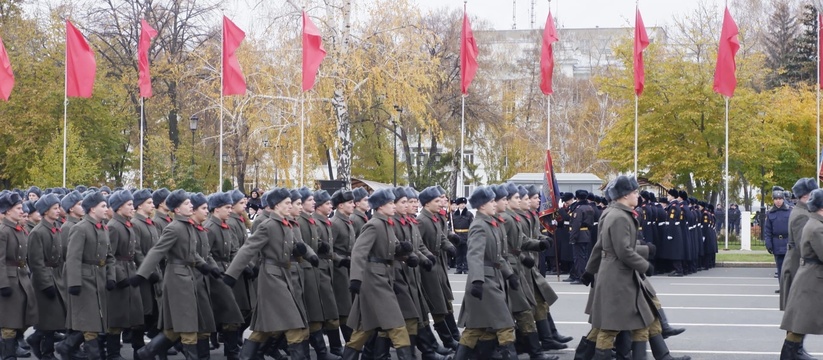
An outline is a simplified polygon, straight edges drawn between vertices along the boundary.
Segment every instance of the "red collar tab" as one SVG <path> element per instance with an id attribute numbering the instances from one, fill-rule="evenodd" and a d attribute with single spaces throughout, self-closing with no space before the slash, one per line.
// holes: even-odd
<path id="1" fill-rule="evenodd" d="M 224 229 L 229 229 L 229 227 L 227 223 L 223 222 L 221 222 L 220 227 Z"/>
<path id="2" fill-rule="evenodd" d="M 311 218 L 308 218 L 308 220 L 311 225 L 315 225 L 316 223 L 316 222 L 313 218 L 309 217 Z"/>
<path id="3" fill-rule="evenodd" d="M 126 227 L 128 228 L 132 228 L 133 225 L 132 224 L 130 221 L 126 221 L 125 224 Z"/>
<path id="4" fill-rule="evenodd" d="M 390 218 L 388 218 L 387 221 L 390 226 L 393 226 L 394 224 L 393 220 Z"/>
<path id="5" fill-rule="evenodd" d="M 437 217 L 433 215 L 432 218 L 433 222 L 439 222 L 438 218 Z"/>
<path id="6" fill-rule="evenodd" d="M 285 226 L 291 227 L 291 226 L 288 220 L 284 218 L 282 220 L 282 224 Z"/>
<path id="7" fill-rule="evenodd" d="M 241 216 L 240 218 L 239 218 L 242 223 L 245 223 L 246 221 L 246 219 L 245 218 Z"/>
<path id="8" fill-rule="evenodd" d="M 153 221 L 149 218 L 146 218 L 145 221 L 148 225 L 153 225 Z"/>
<path id="9" fill-rule="evenodd" d="M 169 224 L 172 220 L 173 219 L 169 216 L 165 217 L 166 222 L 169 222 Z"/>
<path id="10" fill-rule="evenodd" d="M 515 219 L 516 222 L 521 222 L 521 219 L 519 215 L 515 215 L 514 219 Z"/>
<path id="11" fill-rule="evenodd" d="M 330 227 L 332 225 L 330 220 L 328 219 L 326 219 L 325 222 L 326 225 Z"/>
<path id="12" fill-rule="evenodd" d="M 492 226 L 496 228 L 497 226 L 498 228 L 498 224 L 495 220 L 491 220 L 491 222 L 490 222 Z"/>
<path id="13" fill-rule="evenodd" d="M 441 216 L 445 216 L 447 213 L 445 209 L 441 209 L 440 208 L 439 213 Z"/>

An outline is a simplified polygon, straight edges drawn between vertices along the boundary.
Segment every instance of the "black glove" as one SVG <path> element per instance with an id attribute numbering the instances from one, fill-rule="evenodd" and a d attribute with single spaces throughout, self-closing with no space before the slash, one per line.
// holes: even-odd
<path id="1" fill-rule="evenodd" d="M 294 252 L 296 256 L 302 256 L 306 254 L 307 252 L 307 248 L 305 244 L 306 243 L 299 242 L 295 242 L 294 247 Z"/>
<path id="2" fill-rule="evenodd" d="M 410 268 L 414 268 L 418 266 L 420 262 L 418 257 L 414 254 L 410 254 L 409 256 L 408 254 L 406 261 L 405 260 L 406 265 L 410 267 Z"/>
<path id="3" fill-rule="evenodd" d="M 246 279 L 252 279 L 254 276 L 254 271 L 252 267 L 250 266 L 244 267 L 243 274 Z"/>
<path id="4" fill-rule="evenodd" d="M 70 295 L 76 296 L 80 295 L 82 287 L 83 286 L 73 286 L 69 287 L 68 291 Z"/>
<path id="5" fill-rule="evenodd" d="M 482 300 L 483 294 L 483 287 L 484 283 L 478 280 L 473 282 L 472 283 L 470 291 L 470 294 L 480 300 Z"/>
<path id="6" fill-rule="evenodd" d="M 116 287 L 117 289 L 121 289 L 126 288 L 130 286 L 129 279 L 130 278 L 127 278 L 121 281 L 117 282 L 116 283 Z"/>
<path id="7" fill-rule="evenodd" d="M 231 288 L 232 286 L 233 288 L 236 283 L 236 279 L 228 275 L 224 275 L 222 279 L 222 280 L 225 284 Z"/>
<path id="8" fill-rule="evenodd" d="M 507 279 L 508 284 L 511 289 L 515 291 L 519 289 L 520 284 L 518 275 L 514 274 L 511 274 Z"/>
<path id="9" fill-rule="evenodd" d="M 159 282 L 161 279 L 159 274 L 155 272 L 152 272 L 149 277 L 148 279 L 151 284 L 155 284 Z"/>
<path id="10" fill-rule="evenodd" d="M 427 258 L 423 258 L 425 259 L 421 260 L 419 265 L 425 270 L 429 272 L 431 271 L 433 267 L 433 263 Z"/>
<path id="11" fill-rule="evenodd" d="M 588 285 L 593 284 L 595 279 L 593 274 L 589 273 L 590 272 L 585 272 L 582 276 L 580 282 L 586 286 L 590 286 Z"/>
<path id="12" fill-rule="evenodd" d="M 325 254 L 329 253 L 331 249 L 330 245 L 326 242 L 322 241 L 319 241 L 318 244 L 318 248 L 317 253 L 320 254 Z"/>
<path id="13" fill-rule="evenodd" d="M 129 284 L 133 287 L 137 287 L 146 280 L 146 279 L 139 275 L 137 275 L 130 277 L 128 280 Z"/>
<path id="14" fill-rule="evenodd" d="M 50 299 L 54 299 L 56 296 L 57 292 L 55 287 L 54 286 L 50 286 L 46 288 L 41 291 L 46 295 L 46 297 Z"/>
<path id="15" fill-rule="evenodd" d="M 344 267 L 348 269 L 350 269 L 351 262 L 350 258 L 343 258 L 345 259 L 341 259 L 338 264 L 338 267 Z"/>
<path id="16" fill-rule="evenodd" d="M 223 276 L 223 272 L 220 268 L 216 267 L 211 267 L 210 270 L 210 274 L 213 278 L 218 279 L 222 277 Z"/>
<path id="17" fill-rule="evenodd" d="M 349 291 L 353 294 L 360 294 L 361 282 L 360 280 L 350 280 Z"/>
<path id="18" fill-rule="evenodd" d="M 448 240 L 454 244 L 459 244 L 461 240 L 461 239 L 456 233 L 450 232 L 447 236 Z"/>
<path id="19" fill-rule="evenodd" d="M 540 240 L 539 243 L 539 250 L 542 251 L 543 251 L 549 248 L 550 246 L 550 244 L 548 240 Z"/>
<path id="20" fill-rule="evenodd" d="M 535 261 L 532 257 L 526 256 L 521 259 L 521 264 L 530 269 L 534 267 L 535 265 Z"/>
<path id="21" fill-rule="evenodd" d="M 113 280 L 107 280 L 105 287 L 106 289 L 110 291 L 116 288 L 117 283 Z"/>
<path id="22" fill-rule="evenodd" d="M 319 265 L 319 257 L 316 255 L 312 255 L 309 257 L 305 259 L 314 267 L 318 267 Z"/>
<path id="23" fill-rule="evenodd" d="M 401 287 L 400 283 L 395 281 L 393 284 L 393 290 L 395 294 L 399 294 L 402 290 L 402 285 Z"/>
<path id="24" fill-rule="evenodd" d="M 770 254 L 773 254 L 773 250 L 771 248 L 767 248 L 767 252 Z"/>
<path id="25" fill-rule="evenodd" d="M 5 288 L 0 288 L 0 296 L 5 297 L 9 297 L 12 295 L 12 291 L 11 287 L 3 287 Z"/>
<path id="26" fill-rule="evenodd" d="M 196 268 L 198 270 L 204 275 L 209 275 L 211 271 L 211 267 L 208 264 L 204 263 L 203 264 L 197 265 Z"/>
<path id="27" fill-rule="evenodd" d="M 654 275 L 655 274 L 655 270 L 654 265 L 650 262 L 647 270 L 645 273 L 646 276 L 650 277 Z"/>
<path id="28" fill-rule="evenodd" d="M 448 246 L 446 249 L 446 253 L 447 251 L 448 255 L 453 257 L 456 256 L 456 248 L 453 246 Z"/>
<path id="29" fill-rule="evenodd" d="M 646 244 L 649 249 L 649 258 L 653 259 L 654 258 L 656 257 L 656 246 L 652 243 L 648 243 Z"/>
<path id="30" fill-rule="evenodd" d="M 260 268 L 257 266 L 256 266 L 252 268 L 253 272 L 253 278 L 257 278 L 259 275 Z"/>
<path id="31" fill-rule="evenodd" d="M 410 242 L 405 241 L 401 241 L 396 245 L 395 249 L 395 253 L 399 255 L 404 255 L 410 253 L 412 250 L 412 246 Z"/>
<path id="32" fill-rule="evenodd" d="M 437 259 L 433 254 L 428 254 L 430 255 L 427 255 L 428 260 L 433 264 L 435 264 Z"/>

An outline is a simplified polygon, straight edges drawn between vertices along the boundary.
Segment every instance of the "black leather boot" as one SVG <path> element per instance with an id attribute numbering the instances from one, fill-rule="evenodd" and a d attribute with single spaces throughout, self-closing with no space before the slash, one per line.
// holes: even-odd
<path id="1" fill-rule="evenodd" d="M 546 320 L 548 321 L 552 334 L 553 338 L 557 341 L 561 343 L 567 343 L 573 340 L 573 337 L 568 336 L 564 336 L 559 333 L 556 326 L 551 314 L 552 313 L 548 313 L 547 316 Z"/>
<path id="2" fill-rule="evenodd" d="M 375 348 L 375 344 L 377 339 L 377 332 L 375 331 L 369 338 L 364 345 L 360 354 L 360 360 L 373 360 L 377 359 L 374 352 Z"/>
<path id="3" fill-rule="evenodd" d="M 0 357 L 2 357 L 2 360 L 16 360 L 17 345 L 16 339 L 2 339 L 2 351 L 0 351 Z"/>
<path id="4" fill-rule="evenodd" d="M 199 359 L 198 354 L 198 344 L 182 344 L 184 359 L 187 360 L 197 360 Z"/>
<path id="5" fill-rule="evenodd" d="M 434 335 L 429 325 L 424 326 L 419 328 L 418 331 L 418 344 L 425 342 L 432 345 L 432 349 L 437 353 L 441 355 L 449 355 L 454 353 L 454 351 L 441 345 L 437 340 Z M 422 350 L 418 345 L 418 349 Z"/>
<path id="6" fill-rule="evenodd" d="M 102 350 L 100 349 L 101 343 L 98 338 L 88 341 L 84 341 L 84 345 L 86 349 L 88 356 L 88 360 L 99 360 L 103 359 L 101 355 Z"/>
<path id="7" fill-rule="evenodd" d="M 457 342 L 459 342 L 460 338 L 460 332 L 458 327 L 453 313 L 448 313 L 445 318 L 445 322 L 447 325 L 451 334 L 453 339 Z"/>
<path id="8" fill-rule="evenodd" d="M 360 358 L 360 351 L 358 351 L 354 349 L 347 346 L 345 346 L 344 349 L 343 353 L 342 360 L 359 360 Z"/>
<path id="9" fill-rule="evenodd" d="M 19 347 L 25 350 L 31 350 L 31 346 L 24 340 L 24 331 L 17 331 L 16 338 L 14 339 L 16 339 L 18 343 L 18 347 Z"/>
<path id="10" fill-rule="evenodd" d="M 585 337 L 587 336 L 583 336 L 575 351 L 573 360 L 589 360 L 589 357 L 587 357 L 588 348 L 592 348 L 596 345 Z"/>
<path id="11" fill-rule="evenodd" d="M 504 360 L 518 360 L 518 357 L 513 343 L 502 346 L 501 345 L 503 357 Z"/>
<path id="12" fill-rule="evenodd" d="M 153 360 L 155 356 L 160 356 L 166 354 L 168 349 L 174 345 L 174 342 L 169 339 L 161 332 L 151 339 L 151 341 L 143 347 L 138 350 L 137 353 L 139 360 Z"/>
<path id="13" fill-rule="evenodd" d="M 390 352 L 391 346 L 392 348 L 392 343 L 390 339 L 386 337 L 377 336 L 374 343 L 373 354 L 373 358 L 376 360 L 382 360 L 391 359 Z"/>
<path id="14" fill-rule="evenodd" d="M 330 353 L 327 349 L 325 341 L 323 335 L 323 331 L 317 331 L 310 334 L 309 339 L 309 343 L 315 350 L 317 356 L 317 360 L 340 360 L 340 356 L 335 355 Z"/>
<path id="15" fill-rule="evenodd" d="M 145 346 L 145 342 L 144 337 L 145 333 L 143 329 L 132 329 L 131 334 L 131 345 L 133 352 L 133 359 L 137 358 L 136 354 L 139 349 Z"/>
<path id="16" fill-rule="evenodd" d="M 44 331 L 36 330 L 33 334 L 29 336 L 25 339 L 25 342 L 29 347 L 31 351 L 38 360 L 42 358 L 41 346 L 44 335 Z"/>
<path id="17" fill-rule="evenodd" d="M 458 342 L 454 340 L 454 339 L 448 326 L 444 320 L 443 322 L 435 323 L 434 327 L 444 347 L 454 350 L 458 348 Z"/>
<path id="18" fill-rule="evenodd" d="M 537 333 L 532 333 L 524 334 L 525 336 L 526 343 L 528 347 L 528 353 L 531 360 L 559 360 L 559 357 L 550 355 L 542 352 L 542 348 Z"/>
<path id="19" fill-rule="evenodd" d="M 77 331 L 71 331 L 66 337 L 66 339 L 56 345 L 56 350 L 61 356 L 62 360 L 70 360 L 70 353 L 75 352 L 79 349 L 80 345 L 83 341 L 83 334 Z"/>
<path id="20" fill-rule="evenodd" d="M 435 351 L 434 344 L 437 344 L 436 340 L 434 339 L 433 334 L 430 338 L 421 336 L 419 335 L 423 332 L 419 331 L 417 336 L 410 336 L 410 338 L 416 338 L 412 342 L 412 347 L 416 346 L 420 350 L 421 354 L 421 358 L 424 360 L 446 360 L 451 359 L 451 355 L 444 355 L 440 354 Z"/>
<path id="21" fill-rule="evenodd" d="M 257 354 L 262 344 L 258 342 L 252 341 L 248 339 L 244 341 L 239 357 L 240 360 L 252 360 L 257 358 Z"/>
<path id="22" fill-rule="evenodd" d="M 612 353 L 611 349 L 596 349 L 596 347 L 593 355 L 592 360 L 611 360 L 612 358 Z"/>
<path id="23" fill-rule="evenodd" d="M 477 341 L 474 351 L 477 360 L 487 360 L 491 358 L 493 353 L 498 347 L 497 340 L 488 340 L 486 341 Z"/>
<path id="24" fill-rule="evenodd" d="M 468 360 L 469 356 L 471 355 L 472 349 L 464 345 L 460 344 L 453 358 L 453 360 Z"/>
<path id="25" fill-rule="evenodd" d="M 40 351 L 41 355 L 40 360 L 57 360 L 54 353 L 55 351 L 54 334 L 56 333 L 53 331 L 44 331 L 42 340 L 39 346 Z"/>
<path id="26" fill-rule="evenodd" d="M 663 309 L 658 309 L 659 319 L 662 329 L 662 335 L 664 339 L 669 337 L 678 335 L 682 333 L 687 330 L 684 328 L 672 328 L 670 325 Z"/>
<path id="27" fill-rule="evenodd" d="M 198 339 L 196 346 L 197 350 L 197 355 L 198 359 L 202 360 L 206 360 L 210 359 L 210 353 L 212 349 L 210 346 L 210 338 L 206 338 L 204 339 Z"/>
<path id="28" fill-rule="evenodd" d="M 120 340 L 120 334 L 106 334 L 106 350 L 107 360 L 126 360 L 121 355 L 121 350 L 122 346 Z"/>
<path id="29" fill-rule="evenodd" d="M 632 355 L 632 360 L 646 360 L 647 356 L 647 341 L 637 341 L 631 343 Z"/>
<path id="30" fill-rule="evenodd" d="M 346 325 L 341 325 L 340 327 L 340 331 L 343 337 L 344 342 L 347 343 L 349 342 L 353 331 L 351 328 Z"/>
<path id="31" fill-rule="evenodd" d="M 632 343 L 630 333 L 627 331 L 620 331 L 616 337 L 614 343 L 613 348 L 615 352 L 615 360 L 631 360 Z"/>
<path id="32" fill-rule="evenodd" d="M 543 350 L 560 350 L 565 349 L 569 346 L 563 343 L 561 343 L 554 339 L 551 328 L 547 319 L 542 319 L 544 320 L 537 321 L 536 325 L 541 344 Z"/>
<path id="33" fill-rule="evenodd" d="M 648 340 L 653 356 L 657 360 L 691 360 L 690 356 L 676 357 L 671 356 L 668 348 L 666 343 L 661 334 L 652 337 Z"/>
<path id="34" fill-rule="evenodd" d="M 238 340 L 237 331 L 223 331 L 224 349 L 223 353 L 227 360 L 239 360 L 239 355 L 240 349 Z"/>
<path id="35" fill-rule="evenodd" d="M 416 360 L 416 358 L 413 354 L 413 350 L 411 346 L 403 346 L 405 347 L 396 348 L 396 350 L 395 350 L 398 360 Z"/>
<path id="36" fill-rule="evenodd" d="M 333 330 L 326 330 L 325 333 L 328 338 L 329 352 L 339 357 L 342 357 L 343 351 L 343 345 L 342 343 L 339 329 L 335 329 Z"/>
<path id="37" fill-rule="evenodd" d="M 311 357 L 309 353 L 309 345 L 308 341 L 306 341 L 296 344 L 289 344 L 288 349 L 291 360 L 311 360 Z"/>

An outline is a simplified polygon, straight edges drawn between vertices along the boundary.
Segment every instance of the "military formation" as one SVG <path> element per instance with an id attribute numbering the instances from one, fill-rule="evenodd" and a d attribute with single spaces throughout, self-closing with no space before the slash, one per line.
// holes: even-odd
<path id="1" fill-rule="evenodd" d="M 645 243 L 655 244 L 656 251 L 651 254 L 649 259 L 653 266 L 651 273 L 680 277 L 716 267 L 717 241 L 719 231 L 716 227 L 715 207 L 711 204 L 695 199 L 682 190 L 670 189 L 665 196 L 658 197 L 653 193 L 641 190 L 635 210 L 639 223 L 638 233 Z M 562 207 L 555 213 L 553 222 L 556 226 L 555 239 L 556 250 L 548 251 L 546 266 L 550 269 L 549 274 L 568 273 L 569 277 L 563 280 L 572 284 L 582 284 L 582 277 L 598 237 L 601 216 L 610 204 L 608 198 L 596 196 L 584 190 L 578 190 L 574 193 L 563 193 L 560 198 Z"/>

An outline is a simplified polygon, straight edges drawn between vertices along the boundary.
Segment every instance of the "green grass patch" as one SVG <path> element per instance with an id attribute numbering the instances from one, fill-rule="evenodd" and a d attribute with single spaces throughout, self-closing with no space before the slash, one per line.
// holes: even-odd
<path id="1" fill-rule="evenodd" d="M 725 252 L 721 250 L 716 257 L 716 262 L 752 262 L 773 263 L 774 259 L 773 255 L 766 253 L 767 254 L 757 253 L 733 253 Z"/>

